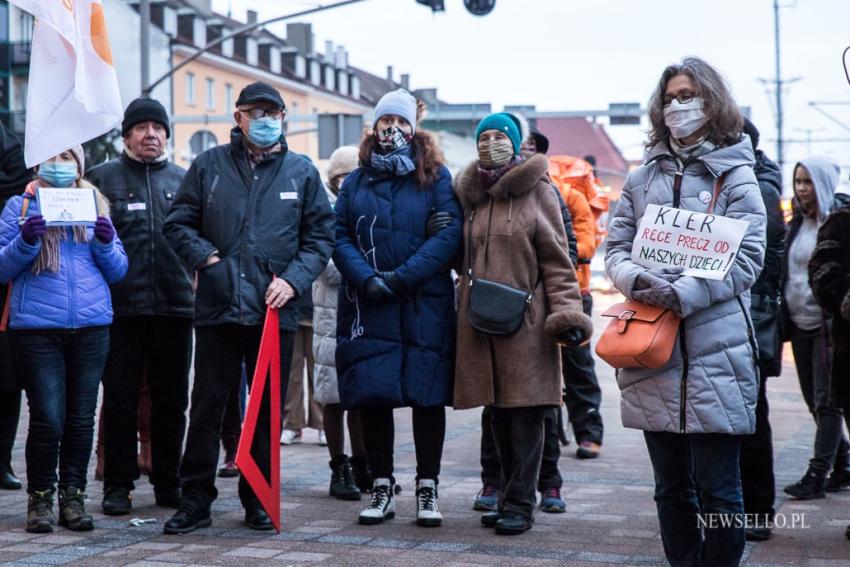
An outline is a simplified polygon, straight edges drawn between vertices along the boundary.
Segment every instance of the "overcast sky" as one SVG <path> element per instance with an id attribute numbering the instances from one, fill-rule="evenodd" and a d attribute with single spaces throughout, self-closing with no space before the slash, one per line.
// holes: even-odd
<path id="1" fill-rule="evenodd" d="M 730 83 L 739 105 L 752 107 L 752 118 L 762 133 L 763 147 L 772 157 L 775 153 L 774 102 L 758 79 L 775 77 L 773 0 L 714 0 L 710 1 L 634 0 L 496 0 L 495 10 L 485 18 L 469 15 L 460 0 L 445 0 L 447 12 L 435 14 L 413 0 L 368 0 L 301 20 L 313 22 L 317 51 L 323 51 L 325 39 L 348 48 L 351 63 L 381 76 L 391 64 L 397 73 L 411 73 L 411 88 L 437 87 L 440 98 L 450 102 L 491 102 L 498 111 L 506 104 L 532 104 L 545 111 L 604 109 L 611 102 L 638 102 L 644 106 L 664 66 L 689 54 L 701 56 L 720 69 Z M 812 153 L 832 154 L 845 168 L 850 168 L 850 105 L 823 107 L 849 126 L 844 129 L 808 106 L 810 101 L 850 101 L 850 88 L 841 65 L 841 53 L 850 43 L 850 0 L 784 0 L 781 15 L 783 78 L 802 78 L 787 88 L 785 138 L 805 140 L 809 134 L 801 129 L 814 129 L 810 137 L 847 141 L 812 144 Z M 257 9 L 262 20 L 316 6 L 320 3 L 301 0 L 213 0 L 215 10 L 226 13 L 231 5 L 235 19 L 244 20 L 247 8 Z M 610 127 L 609 132 L 629 160 L 641 157 L 642 134 L 637 127 Z M 786 146 L 786 163 L 808 155 L 807 143 L 792 143 Z M 271 29 L 285 36 L 285 23 Z"/>

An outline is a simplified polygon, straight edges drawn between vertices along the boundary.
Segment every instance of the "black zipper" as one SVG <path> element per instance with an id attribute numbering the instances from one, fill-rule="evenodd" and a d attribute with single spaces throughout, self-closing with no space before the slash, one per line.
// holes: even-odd
<path id="1" fill-rule="evenodd" d="M 680 393 L 680 405 L 679 428 L 680 433 L 686 433 L 686 413 L 687 387 L 689 364 L 689 358 L 686 345 L 686 338 L 685 321 L 681 320 L 679 329 L 680 347 L 682 358 L 682 371 Z"/>
<path id="2" fill-rule="evenodd" d="M 149 272 L 152 297 L 151 298 L 152 307 L 156 300 L 155 285 L 155 261 L 154 263 L 155 251 L 154 236 L 155 232 L 154 221 L 155 207 L 152 195 L 152 191 L 150 179 L 150 165 L 145 163 L 146 183 L 149 211 L 148 211 L 150 231 L 149 237 L 150 247 L 150 268 Z"/>

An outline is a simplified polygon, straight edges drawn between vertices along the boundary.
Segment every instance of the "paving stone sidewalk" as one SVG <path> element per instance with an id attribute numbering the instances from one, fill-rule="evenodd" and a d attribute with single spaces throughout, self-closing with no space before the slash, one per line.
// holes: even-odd
<path id="1" fill-rule="evenodd" d="M 415 525 L 414 476 L 415 468 L 409 411 L 397 410 L 396 475 L 404 490 L 397 500 L 397 518 L 379 526 L 359 526 L 356 520 L 363 503 L 336 501 L 327 495 L 329 471 L 327 449 L 316 444 L 316 431 L 305 431 L 303 443 L 282 450 L 283 533 L 253 532 L 243 526 L 235 479 L 218 479 L 219 497 L 213 507 L 213 527 L 182 536 L 165 536 L 160 532 L 171 511 L 154 506 L 151 486 L 143 478 L 134 494 L 134 510 L 130 516 L 116 518 L 100 515 L 101 484 L 95 481 L 91 464 L 88 508 L 95 514 L 96 530 L 83 535 L 59 528 L 52 534 L 37 535 L 24 532 L 26 497 L 23 491 L 0 493 L 0 565 L 162 566 L 331 565 L 349 566 L 514 565 L 579 566 L 665 565 L 652 498 L 652 474 L 641 432 L 623 429 L 619 419 L 619 398 L 612 371 L 602 364 L 598 367 L 603 390 L 603 413 L 606 429 L 602 458 L 583 462 L 574 458 L 575 443 L 565 449 L 561 459 L 567 514 L 537 514 L 535 528 L 522 536 L 501 538 L 479 524 L 479 513 L 472 510 L 472 499 L 479 488 L 480 411 L 449 412 L 446 443 L 440 481 L 440 507 L 445 519 L 442 528 L 420 528 Z M 793 514 L 802 515 L 806 526 L 776 530 L 772 541 L 747 545 L 744 564 L 750 567 L 802 566 L 809 567 L 849 567 L 850 545 L 842 533 L 850 521 L 850 491 L 829 496 L 824 500 L 796 503 L 785 499 L 780 487 L 798 479 L 805 469 L 813 438 L 813 421 L 804 406 L 788 352 L 784 376 L 770 379 L 768 388 L 775 442 L 778 495 L 777 510 L 790 520 Z M 24 410 L 13 460 L 16 471 L 25 478 L 24 445 L 28 417 Z M 156 523 L 131 528 L 127 522 L 133 518 L 156 518 Z M 615 300 L 614 296 L 597 298 L 598 311 Z"/>

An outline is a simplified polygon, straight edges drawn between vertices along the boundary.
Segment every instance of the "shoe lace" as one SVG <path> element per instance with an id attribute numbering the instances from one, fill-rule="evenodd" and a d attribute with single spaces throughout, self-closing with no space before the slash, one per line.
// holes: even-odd
<path id="1" fill-rule="evenodd" d="M 355 484 L 353 474 L 352 468 L 349 462 L 343 462 L 339 467 L 339 474 L 344 484 L 348 485 Z"/>
<path id="2" fill-rule="evenodd" d="M 480 493 L 481 497 L 490 497 L 496 495 L 497 491 L 497 487 L 490 485 L 484 485 Z"/>
<path id="3" fill-rule="evenodd" d="M 62 498 L 62 509 L 68 509 L 76 514 L 84 514 L 84 503 L 86 495 L 81 491 L 72 491 L 68 490 Z"/>
<path id="4" fill-rule="evenodd" d="M 387 504 L 390 498 L 390 487 L 386 485 L 380 485 L 373 488 L 370 508 L 378 508 L 383 509 Z"/>
<path id="5" fill-rule="evenodd" d="M 53 503 L 53 493 L 49 489 L 44 491 L 35 491 L 32 493 L 33 497 L 31 501 L 31 505 L 37 516 L 41 516 L 49 514 L 52 509 Z"/>
<path id="6" fill-rule="evenodd" d="M 561 499 L 560 489 L 558 488 L 550 488 L 544 491 L 544 498 L 552 498 Z"/>
<path id="7" fill-rule="evenodd" d="M 435 489 L 430 487 L 423 487 L 418 489 L 417 494 L 418 501 L 420 510 L 431 511 L 436 511 L 437 508 L 436 504 L 437 494 Z"/>

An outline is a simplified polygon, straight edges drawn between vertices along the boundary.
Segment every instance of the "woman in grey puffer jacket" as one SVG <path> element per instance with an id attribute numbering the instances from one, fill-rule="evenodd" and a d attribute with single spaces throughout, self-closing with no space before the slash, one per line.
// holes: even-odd
<path id="1" fill-rule="evenodd" d="M 650 103 L 651 128 L 646 163 L 629 174 L 610 227 L 605 266 L 617 289 L 631 299 L 671 309 L 683 317 L 671 360 L 660 369 L 621 369 L 616 377 L 622 393 L 621 410 L 624 426 L 643 430 L 655 475 L 655 495 L 665 553 L 672 566 L 737 566 L 744 548 L 743 507 L 739 468 L 740 436 L 754 433 L 758 378 L 755 343 L 749 312 L 749 290 L 763 269 L 766 212 L 753 171 L 754 157 L 750 140 L 742 134 L 742 117 L 720 74 L 701 59 L 688 58 L 665 69 Z M 637 227 L 649 203 L 706 213 L 718 178 L 723 181 L 713 214 L 749 222 L 735 265 L 722 281 L 699 279 L 671 269 L 644 268 L 631 261 L 631 250 Z"/>
<path id="2" fill-rule="evenodd" d="M 368 468 L 360 421 L 359 410 L 348 410 L 347 420 L 352 453 L 351 460 L 345 453 L 343 411 L 340 404 L 335 358 L 337 342 L 336 337 L 338 298 L 342 277 L 331 259 L 328 265 L 313 285 L 312 293 L 313 305 L 313 349 L 315 368 L 313 376 L 314 399 L 323 406 L 323 420 L 331 459 L 330 464 L 332 472 L 329 491 L 330 495 L 343 500 L 360 500 L 362 491 L 369 491 L 372 481 Z M 344 177 L 358 166 L 358 147 L 344 146 L 339 148 L 331 155 L 328 171 L 328 197 L 333 206 Z"/>

